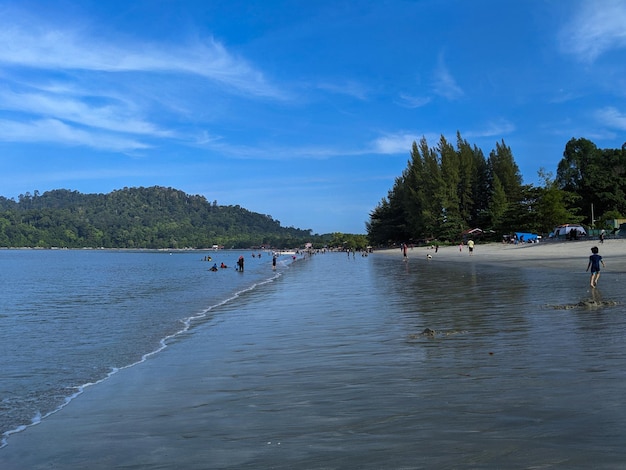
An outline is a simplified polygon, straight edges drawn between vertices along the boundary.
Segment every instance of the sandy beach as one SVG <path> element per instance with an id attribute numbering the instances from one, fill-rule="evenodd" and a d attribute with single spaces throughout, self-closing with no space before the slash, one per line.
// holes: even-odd
<path id="1" fill-rule="evenodd" d="M 447 262 L 493 264 L 500 264 L 512 267 L 533 268 L 565 269 L 569 271 L 585 271 L 592 248 L 596 245 L 607 267 L 602 270 L 608 272 L 626 270 L 626 240 L 620 239 L 610 239 L 601 244 L 596 240 L 562 241 L 555 242 L 551 241 L 540 243 L 518 245 L 497 243 L 476 244 L 471 257 L 467 245 L 460 250 L 458 245 L 439 247 L 438 251 L 430 247 L 419 247 L 409 248 L 407 252 L 409 261 Z M 399 248 L 384 250 L 379 250 L 374 253 L 389 256 L 397 256 L 400 260 L 403 254 Z M 428 260 L 428 255 L 433 256 Z"/>

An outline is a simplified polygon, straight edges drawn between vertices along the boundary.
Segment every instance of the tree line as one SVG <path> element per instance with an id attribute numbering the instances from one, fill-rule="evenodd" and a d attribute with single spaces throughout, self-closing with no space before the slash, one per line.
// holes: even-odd
<path id="1" fill-rule="evenodd" d="M 388 193 L 372 211 L 366 226 L 371 245 L 385 245 L 410 241 L 417 243 L 430 240 L 459 241 L 464 230 L 480 227 L 488 238 L 500 239 L 503 234 L 519 231 L 547 234 L 557 225 L 567 223 L 583 223 L 589 226 L 604 228 L 607 220 L 622 218 L 626 211 L 626 143 L 619 149 L 601 149 L 585 138 L 572 139 L 566 144 L 562 159 L 558 164 L 556 176 L 542 168 L 538 170 L 540 185 L 523 184 L 523 179 L 510 148 L 502 139 L 486 158 L 482 150 L 461 137 L 457 131 L 455 146 L 442 135 L 436 146 L 431 147 L 425 138 L 413 143 L 407 166 Z"/>
<path id="2" fill-rule="evenodd" d="M 263 246 L 282 247 L 297 247 L 314 238 L 310 229 L 283 227 L 269 215 L 255 213 L 238 206 L 223 206 L 214 201 L 210 203 L 204 196 L 186 194 L 180 190 L 156 186 L 152 187 L 125 188 L 106 194 L 86 194 L 63 189 L 22 194 L 17 201 L 0 196 L 0 247 L 55 247 L 82 248 L 86 247 L 163 249 L 168 248 L 209 248 L 216 245 L 232 248 L 243 248 Z"/>

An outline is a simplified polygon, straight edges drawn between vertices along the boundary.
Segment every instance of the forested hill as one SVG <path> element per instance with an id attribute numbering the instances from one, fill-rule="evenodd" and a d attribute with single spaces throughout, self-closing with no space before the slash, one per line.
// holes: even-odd
<path id="1" fill-rule="evenodd" d="M 91 247 L 120 248 L 206 248 L 215 245 L 239 248 L 264 245 L 279 246 L 297 246 L 309 240 L 312 230 L 281 227 L 280 222 L 267 215 L 251 212 L 239 206 L 221 206 L 199 195 L 189 195 L 179 190 L 161 187 L 140 187 L 117 190 L 107 194 L 85 194 L 68 190 L 55 190 L 42 193 L 20 195 L 18 201 L 0 196 L 0 247 L 66 247 L 70 248 Z"/>

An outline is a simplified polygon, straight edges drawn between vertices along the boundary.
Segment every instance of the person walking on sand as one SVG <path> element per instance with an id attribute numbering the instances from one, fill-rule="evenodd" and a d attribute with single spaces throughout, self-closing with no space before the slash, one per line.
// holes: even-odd
<path id="1" fill-rule="evenodd" d="M 590 286 L 593 288 L 597 287 L 597 283 L 600 276 L 600 264 L 602 264 L 602 268 L 606 266 L 602 258 L 599 254 L 598 255 L 599 251 L 598 247 L 591 247 L 592 254 L 589 258 L 589 262 L 586 270 L 587 272 L 591 268 Z"/>

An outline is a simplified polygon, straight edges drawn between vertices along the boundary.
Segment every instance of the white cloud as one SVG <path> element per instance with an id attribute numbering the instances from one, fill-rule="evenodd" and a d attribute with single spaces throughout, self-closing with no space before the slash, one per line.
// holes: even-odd
<path id="1" fill-rule="evenodd" d="M 108 37 L 106 41 L 96 40 L 82 30 L 68 28 L 60 29 L 41 22 L 4 14 L 0 20 L 0 62 L 9 65 L 51 70 L 77 70 L 107 72 L 133 72 L 189 74 L 206 78 L 243 93 L 256 96 L 284 99 L 283 93 L 265 81 L 264 75 L 243 59 L 230 54 L 224 46 L 211 38 L 193 43 L 170 46 L 161 44 L 140 42 L 133 43 L 127 38 Z"/>
<path id="2" fill-rule="evenodd" d="M 581 60 L 587 62 L 593 62 L 597 57 L 610 50 L 624 48 L 626 47 L 626 3 L 622 0 L 604 0 L 600 2 L 596 0 L 586 0 L 581 3 L 581 7 L 576 13 L 572 19 L 560 32 L 560 41 L 562 50 L 566 53 L 575 55 Z"/>
<path id="3" fill-rule="evenodd" d="M 596 111 L 595 114 L 596 119 L 604 125 L 617 129 L 621 130 L 626 131 L 626 113 L 621 112 L 617 109 L 613 107 L 606 107 Z"/>
<path id="4" fill-rule="evenodd" d="M 422 139 L 417 133 L 405 132 L 397 132 L 399 133 L 387 134 L 382 136 L 374 140 L 371 145 L 373 152 L 381 154 L 409 154 L 412 148 L 413 142 L 418 142 Z M 436 140 L 439 137 L 431 136 L 430 139 Z"/>
<path id="5" fill-rule="evenodd" d="M 168 120 L 184 128 L 190 116 L 195 119 L 198 110 L 191 110 L 200 94 L 214 93 L 215 85 L 234 94 L 282 100 L 287 96 L 265 80 L 263 74 L 244 60 L 232 54 L 221 44 L 212 39 L 172 45 L 136 41 L 132 38 L 110 35 L 103 40 L 93 35 L 88 28 L 76 28 L 68 24 L 54 26 L 41 19 L 5 9 L 0 16 L 0 75 L 4 82 L 0 89 L 0 110 L 4 119 L 0 140 L 14 142 L 44 142 L 65 145 L 81 145 L 113 151 L 132 152 L 152 147 L 146 143 L 129 135 L 160 139 L 166 138 L 189 139 L 178 131 L 163 127 Z M 181 75 L 190 86 L 180 87 Z"/>
<path id="6" fill-rule="evenodd" d="M 376 139 L 371 145 L 375 153 L 388 154 L 409 153 L 412 147 L 412 143 L 417 140 L 416 134 L 404 133 L 400 133 L 398 134 L 392 134 L 383 136 Z"/>
<path id="7" fill-rule="evenodd" d="M 484 137 L 501 137 L 509 134 L 515 130 L 515 125 L 506 119 L 502 119 L 497 121 L 492 121 L 485 124 L 484 127 L 474 130 L 467 131 L 463 133 L 463 137 L 471 138 Z"/>
<path id="8" fill-rule="evenodd" d="M 150 145 L 131 139 L 118 137 L 110 134 L 91 132 L 74 128 L 56 119 L 42 119 L 28 122 L 19 122 L 7 120 L 0 120 L 0 141 L 13 142 L 19 141 L 34 142 L 59 143 L 64 145 L 81 146 L 87 146 L 99 149 L 126 152 L 130 152 L 147 149 Z"/>
<path id="9" fill-rule="evenodd" d="M 439 63 L 435 71 L 435 76 L 434 89 L 435 93 L 450 100 L 454 100 L 460 98 L 464 93 L 460 86 L 457 83 L 445 64 L 442 56 L 440 56 Z"/>
<path id="10" fill-rule="evenodd" d="M 338 148 L 330 146 L 299 146 L 295 147 L 278 145 L 272 143 L 264 142 L 248 145 L 233 144 L 226 141 L 220 137 L 212 136 L 205 132 L 200 134 L 196 142 L 199 147 L 205 148 L 223 157 L 239 159 L 257 159 L 279 161 L 283 160 L 293 162 L 307 159 L 322 160 L 334 157 L 353 155 L 360 155 L 367 152 L 360 150 L 355 150 Z"/>
<path id="11" fill-rule="evenodd" d="M 210 150 L 224 157 L 244 159 L 254 158 L 279 161 L 281 160 L 292 161 L 309 159 L 320 160 L 336 157 L 341 157 L 374 154 L 390 155 L 395 154 L 410 154 L 413 142 L 422 139 L 420 134 L 402 131 L 395 133 L 389 133 L 375 139 L 366 146 L 361 148 L 346 148 L 330 146 L 299 146 L 295 147 L 274 145 L 270 143 L 260 143 L 251 146 L 231 144 L 218 137 L 211 136 L 206 133 L 199 136 L 197 144 Z M 426 136 L 429 141 L 438 141 L 440 135 L 430 134 Z"/>
<path id="12" fill-rule="evenodd" d="M 158 136 L 171 136 L 170 132 L 160 130 L 152 124 L 134 116 L 126 106 L 108 104 L 100 106 L 89 105 L 78 99 L 65 95 L 40 92 L 36 93 L 17 93 L 4 89 L 0 89 L 0 109 L 11 110 L 72 122 L 85 126 L 97 128 L 110 131 Z"/>

